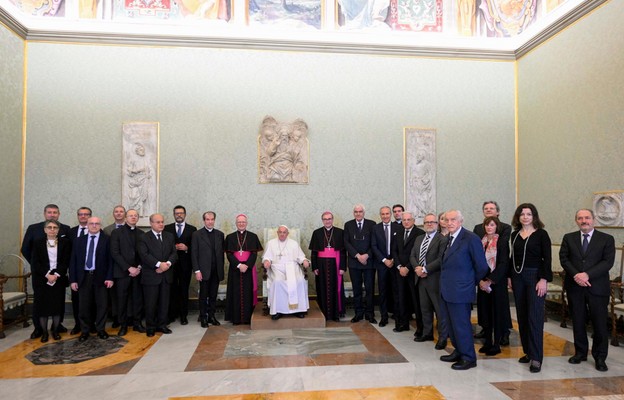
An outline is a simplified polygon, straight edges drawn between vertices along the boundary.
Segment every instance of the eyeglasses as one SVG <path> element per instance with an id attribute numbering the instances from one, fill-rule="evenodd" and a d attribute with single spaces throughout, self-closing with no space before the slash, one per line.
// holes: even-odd
<path id="1" fill-rule="evenodd" d="M 333 218 L 322 218 L 323 221 L 329 221 L 333 220 Z"/>
<path id="2" fill-rule="evenodd" d="M 424 224 L 436 224 L 439 222 L 435 221 L 424 221 Z"/>
<path id="3" fill-rule="evenodd" d="M 81 216 L 91 216 L 91 213 L 79 213 L 76 215 Z"/>

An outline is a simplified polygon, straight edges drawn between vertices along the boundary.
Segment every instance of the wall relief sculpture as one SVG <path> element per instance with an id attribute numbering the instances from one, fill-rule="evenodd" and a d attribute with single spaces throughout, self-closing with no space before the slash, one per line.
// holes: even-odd
<path id="1" fill-rule="evenodd" d="M 259 183 L 288 183 L 307 184 L 309 180 L 309 155 L 308 126 L 306 122 L 301 119 L 297 119 L 291 122 L 279 122 L 271 116 L 266 116 L 261 123 L 258 138 L 258 153 Z"/>
<path id="2" fill-rule="evenodd" d="M 159 124 L 155 122 L 130 122 L 122 124 L 122 204 L 128 209 L 134 209 L 138 211 L 140 219 L 139 226 L 149 226 L 149 215 L 158 211 L 158 146 Z"/>
<path id="3" fill-rule="evenodd" d="M 624 227 L 624 191 L 618 190 L 619 191 L 601 192 L 594 193 L 593 208 L 595 216 L 596 226 L 607 227 Z"/>
<path id="4" fill-rule="evenodd" d="M 436 213 L 436 159 L 435 136 L 436 131 L 433 129 L 411 128 L 404 128 L 405 174 L 406 206 L 406 210 L 414 212 L 414 216 L 417 224 L 422 224 L 425 214 L 432 212 Z"/>

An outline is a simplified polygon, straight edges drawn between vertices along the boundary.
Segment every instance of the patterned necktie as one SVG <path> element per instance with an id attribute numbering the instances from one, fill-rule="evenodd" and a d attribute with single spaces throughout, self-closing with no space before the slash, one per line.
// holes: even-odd
<path id="1" fill-rule="evenodd" d="M 182 224 L 180 223 L 178 224 L 177 225 L 178 229 L 177 230 L 177 237 L 180 238 L 182 234 Z"/>
<path id="2" fill-rule="evenodd" d="M 426 256 L 430 240 L 430 238 L 428 234 L 427 234 L 424 239 L 422 244 L 421 249 L 419 256 L 419 265 L 421 266 L 425 266 Z"/>
<path id="3" fill-rule="evenodd" d="M 86 268 L 88 270 L 93 270 L 94 268 L 93 262 L 94 250 L 95 247 L 94 242 L 96 236 L 94 235 L 93 235 L 89 238 L 91 239 L 89 242 L 87 255 Z"/>
<path id="4" fill-rule="evenodd" d="M 589 234 L 584 233 L 586 234 L 583 234 L 583 238 L 582 247 L 583 254 L 585 254 L 587 251 L 589 243 L 588 239 L 589 235 Z"/>
<path id="5" fill-rule="evenodd" d="M 358 229 L 361 233 L 362 227 L 362 222 L 358 222 Z"/>

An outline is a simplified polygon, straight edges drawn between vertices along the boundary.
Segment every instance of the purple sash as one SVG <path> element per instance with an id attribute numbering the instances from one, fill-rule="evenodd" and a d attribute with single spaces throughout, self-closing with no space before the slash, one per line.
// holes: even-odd
<path id="1" fill-rule="evenodd" d="M 253 292 L 253 304 L 254 306 L 258 303 L 257 295 L 258 291 L 257 286 L 257 272 L 254 264 L 248 267 L 252 270 Z M 235 257 L 241 264 L 245 264 L 249 258 L 252 253 L 249 251 L 234 251 L 233 253 Z"/>
<path id="2" fill-rule="evenodd" d="M 332 248 L 326 248 L 322 251 L 318 251 L 318 257 L 323 258 L 334 258 L 336 261 L 336 270 L 338 283 L 337 288 L 338 309 L 341 313 L 343 309 L 342 306 L 342 298 L 341 293 L 342 281 L 343 277 L 340 273 L 340 252 Z"/>

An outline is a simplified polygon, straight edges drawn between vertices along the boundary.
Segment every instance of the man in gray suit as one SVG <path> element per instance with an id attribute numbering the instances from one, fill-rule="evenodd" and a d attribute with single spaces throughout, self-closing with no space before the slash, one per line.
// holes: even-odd
<path id="1" fill-rule="evenodd" d="M 111 224 L 105 227 L 103 230 L 107 235 L 111 236 L 113 231 L 114 230 L 123 226 L 125 222 L 126 215 L 126 211 L 125 207 L 121 205 L 114 206 L 113 213 L 114 223 Z"/>
<path id="2" fill-rule="evenodd" d="M 192 237 L 191 252 L 192 265 L 195 277 L 200 284 L 199 302 L 200 314 L 200 323 L 203 328 L 207 328 L 209 323 L 215 325 L 221 325 L 215 316 L 216 308 L 216 301 L 218 292 L 219 282 L 224 279 L 224 233 L 214 228 L 216 216 L 215 212 L 209 211 L 203 214 L 204 228 L 200 229 L 193 233 Z"/>
<path id="3" fill-rule="evenodd" d="M 433 341 L 433 314 L 434 310 L 438 323 L 438 341 L 434 347 L 439 350 L 446 348 L 448 334 L 445 320 L 441 319 L 439 309 L 441 258 L 447 243 L 447 238 L 437 232 L 437 214 L 429 213 L 424 216 L 423 222 L 425 234 L 417 237 L 410 255 L 410 263 L 415 269 L 415 281 L 417 285 L 423 322 L 423 332 L 422 336 L 414 338 L 415 342 Z"/>
<path id="4" fill-rule="evenodd" d="M 175 239 L 173 234 L 164 231 L 164 216 L 160 214 L 151 214 L 149 220 L 152 229 L 139 237 L 138 244 L 138 251 L 141 262 L 141 282 L 144 294 L 144 305 L 146 325 L 146 335 L 151 338 L 157 331 L 167 334 L 173 333 L 167 326 L 170 294 L 170 287 L 173 280 L 173 273 L 172 268 L 177 260 L 177 252 L 175 248 Z"/>

